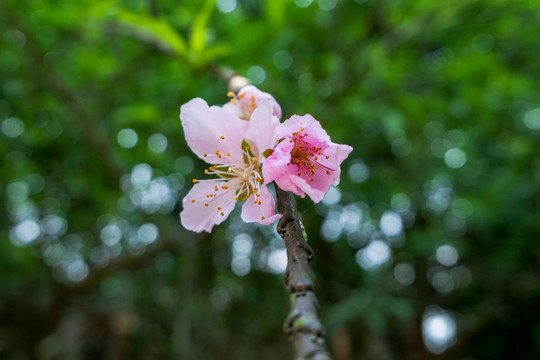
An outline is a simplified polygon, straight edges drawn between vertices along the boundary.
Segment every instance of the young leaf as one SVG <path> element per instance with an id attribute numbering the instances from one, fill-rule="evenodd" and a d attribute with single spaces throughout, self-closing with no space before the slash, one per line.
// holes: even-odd
<path id="1" fill-rule="evenodd" d="M 210 17 L 215 6 L 215 0 L 206 0 L 204 5 L 195 18 L 193 22 L 191 33 L 190 42 L 190 46 L 191 54 L 193 58 L 198 59 L 204 49 L 206 44 L 207 26 Z"/>
<path id="2" fill-rule="evenodd" d="M 152 17 L 142 14 L 138 14 L 124 11 L 120 9 L 112 7 L 100 7 L 96 6 L 89 12 L 95 16 L 107 22 L 116 30 L 157 47 L 164 52 L 175 55 L 188 62 L 189 56 L 187 46 L 185 40 L 165 21 L 161 19 Z"/>
<path id="3" fill-rule="evenodd" d="M 209 63 L 216 59 L 224 56 L 229 54 L 231 51 L 230 47 L 227 45 L 214 45 L 216 46 L 209 47 L 203 50 L 202 54 L 199 56 L 198 61 L 199 65 L 204 65 Z"/>

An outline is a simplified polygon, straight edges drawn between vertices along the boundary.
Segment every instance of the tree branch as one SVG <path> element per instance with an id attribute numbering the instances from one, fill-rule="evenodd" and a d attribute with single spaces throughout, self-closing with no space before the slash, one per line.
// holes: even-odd
<path id="1" fill-rule="evenodd" d="M 236 71 L 231 68 L 227 67 L 220 66 L 213 64 L 208 64 L 208 71 L 214 75 L 217 78 L 227 83 L 229 90 L 237 93 L 243 87 L 250 84 L 249 80 L 242 76 L 237 74 Z"/>
<path id="2" fill-rule="evenodd" d="M 286 192 L 275 186 L 277 197 L 277 205 L 279 213 L 283 215 L 277 226 L 278 233 L 284 239 L 287 251 L 288 262 L 284 278 L 286 288 L 290 295 L 291 309 L 289 314 L 283 325 L 284 331 L 288 336 L 295 352 L 295 360 L 331 360 L 330 356 L 326 350 L 324 338 L 325 332 L 319 318 L 319 305 L 313 290 L 313 285 L 309 270 L 309 265 L 314 256 L 313 251 L 307 243 L 304 228 L 299 219 L 296 203 L 292 193 Z M 227 83 L 230 90 L 237 93 L 242 87 L 249 84 L 248 80 L 229 68 L 210 66 L 209 69 L 214 75 Z"/>
<path id="3" fill-rule="evenodd" d="M 319 318 L 319 305 L 313 290 L 313 285 L 309 270 L 309 265 L 313 258 L 313 251 L 307 243 L 304 228 L 299 218 L 296 203 L 292 193 L 283 191 L 276 186 L 277 202 L 278 211 L 283 215 L 277 226 L 278 233 L 284 239 L 287 251 L 288 262 L 284 278 L 286 288 L 290 295 L 291 310 L 284 324 L 284 331 L 288 336 L 294 348 L 297 360 L 311 359 L 316 360 L 329 360 L 330 356 L 326 350 L 324 339 L 325 333 Z"/>

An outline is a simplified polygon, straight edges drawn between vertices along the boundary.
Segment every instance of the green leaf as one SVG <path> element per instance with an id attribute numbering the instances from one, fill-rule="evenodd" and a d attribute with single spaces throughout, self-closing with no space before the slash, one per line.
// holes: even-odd
<path id="1" fill-rule="evenodd" d="M 121 12 L 118 17 L 121 23 L 125 26 L 127 30 L 132 31 L 132 34 L 142 40 L 153 44 L 164 51 L 173 53 L 181 57 L 187 57 L 188 53 L 185 42 L 181 37 L 169 24 L 162 20 L 149 17 L 137 14 Z"/>
<path id="2" fill-rule="evenodd" d="M 187 61 L 189 57 L 187 46 L 185 40 L 165 21 L 161 19 L 152 17 L 142 14 L 127 12 L 117 8 L 102 6 L 96 6 L 91 10 L 91 14 L 111 24 L 114 29 L 145 42 L 155 46 L 164 52 L 178 56 Z"/>
<path id="3" fill-rule="evenodd" d="M 199 65 L 203 65 L 208 63 L 219 58 L 223 57 L 231 52 L 231 48 L 227 45 L 215 45 L 204 50 L 200 56 L 199 55 L 198 61 Z"/>
<path id="4" fill-rule="evenodd" d="M 265 2 L 266 8 L 266 12 L 268 16 L 269 19 L 275 24 L 280 24 L 283 22 L 284 16 L 284 7 L 285 3 L 284 0 L 268 0 Z"/>
<path id="5" fill-rule="evenodd" d="M 215 0 L 207 0 L 204 5 L 195 18 L 193 22 L 191 33 L 190 42 L 190 48 L 192 55 L 195 59 L 198 59 L 204 49 L 206 44 L 207 26 L 210 17 L 214 8 L 215 4 Z"/>

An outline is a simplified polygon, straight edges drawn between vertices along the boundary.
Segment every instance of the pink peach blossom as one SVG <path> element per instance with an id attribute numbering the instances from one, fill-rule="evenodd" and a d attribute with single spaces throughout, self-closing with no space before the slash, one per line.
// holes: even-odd
<path id="1" fill-rule="evenodd" d="M 273 115 L 280 119 L 282 114 L 280 105 L 276 101 L 273 96 L 268 93 L 262 91 L 252 85 L 248 85 L 241 88 L 237 95 L 233 92 L 229 92 L 228 95 L 231 98 L 229 103 L 225 104 L 223 108 L 238 115 L 241 119 L 246 120 L 250 119 L 254 111 L 262 101 L 268 101 L 272 106 L 272 111 Z"/>
<path id="2" fill-rule="evenodd" d="M 280 125 L 277 130 L 277 138 L 279 142 L 274 151 L 266 160 L 263 166 L 264 183 L 269 183 L 273 181 L 282 189 L 303 197 L 307 194 L 316 203 L 321 201 L 331 185 L 338 186 L 340 179 L 340 165 L 345 160 L 352 150 L 351 146 L 332 143 L 330 138 L 318 121 L 308 114 L 304 116 L 295 115 Z"/>
<path id="3" fill-rule="evenodd" d="M 183 209 L 180 215 L 182 225 L 187 229 L 197 232 L 205 231 L 210 232 L 214 225 L 222 223 L 234 208 L 236 202 L 244 202 L 241 215 L 242 219 L 247 222 L 257 222 L 264 225 L 271 224 L 282 216 L 274 212 L 275 204 L 274 198 L 263 183 L 261 165 L 264 159 L 263 152 L 275 144 L 275 133 L 279 120 L 274 116 L 271 102 L 264 100 L 260 101 L 250 115 L 250 121 L 243 120 L 234 113 L 217 106 L 210 106 L 202 99 L 196 98 L 183 105 L 180 111 L 180 116 L 187 144 L 198 157 L 211 165 L 204 173 L 217 175 L 217 178 L 206 180 L 192 180 L 195 184 L 182 201 Z"/>

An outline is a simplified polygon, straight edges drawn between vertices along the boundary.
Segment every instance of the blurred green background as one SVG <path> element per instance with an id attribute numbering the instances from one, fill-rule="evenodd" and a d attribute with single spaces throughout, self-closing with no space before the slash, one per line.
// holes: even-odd
<path id="1" fill-rule="evenodd" d="M 178 118 L 179 106 L 194 97 L 202 97 L 212 104 L 226 103 L 226 84 L 211 74 L 215 65 L 232 67 L 280 102 L 285 116 L 310 113 L 321 122 L 335 142 L 354 145 L 354 151 L 342 167 L 342 183 L 315 206 L 308 198 L 298 201 L 315 258 L 313 272 L 330 349 L 336 359 L 540 359 L 540 211 L 540 61 L 540 5 L 537 1 L 267 0 L 174 1 L 170 0 L 77 1 L 4 0 L 0 1 L 0 359 L 278 359 L 293 358 L 281 326 L 289 307 L 281 279 L 286 261 L 284 247 L 274 228 L 242 223 L 238 210 L 210 234 L 195 234 L 182 229 L 177 214 L 194 177 L 201 178 L 205 165 L 187 148 Z"/>

